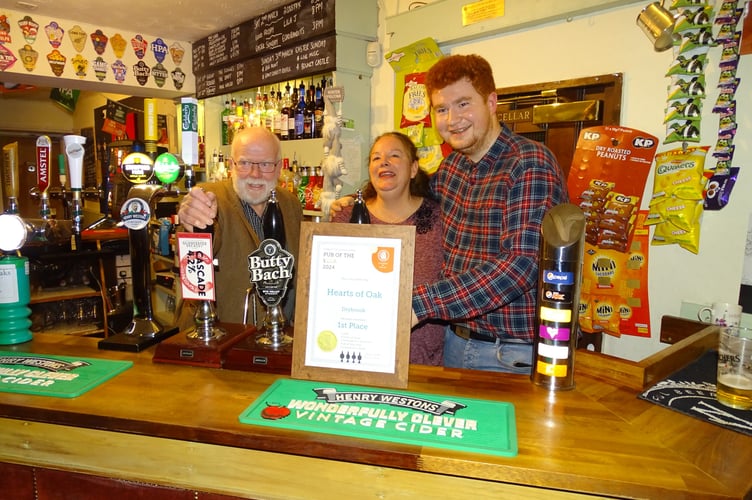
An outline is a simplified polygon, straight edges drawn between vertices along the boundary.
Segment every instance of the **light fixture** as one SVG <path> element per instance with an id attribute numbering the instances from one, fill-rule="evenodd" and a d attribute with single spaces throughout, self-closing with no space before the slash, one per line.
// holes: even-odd
<path id="1" fill-rule="evenodd" d="M 653 44 L 655 51 L 659 52 L 664 51 L 672 47 L 675 39 L 674 31 L 675 23 L 675 19 L 671 12 L 664 7 L 662 2 L 653 2 L 642 9 L 636 20 L 637 24 L 643 31 Z"/>

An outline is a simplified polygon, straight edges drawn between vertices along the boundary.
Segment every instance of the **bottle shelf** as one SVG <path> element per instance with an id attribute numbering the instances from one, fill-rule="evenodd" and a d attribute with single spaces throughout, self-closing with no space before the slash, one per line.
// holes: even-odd
<path id="1" fill-rule="evenodd" d="M 35 334 L 59 334 L 77 336 L 96 336 L 104 333 L 104 330 L 100 324 L 94 323 L 73 324 L 63 323 L 59 323 L 49 327 L 45 328 L 41 330 L 33 332 Z"/>
<path id="2" fill-rule="evenodd" d="M 37 304 L 64 300 L 68 300 L 92 297 L 101 297 L 101 292 L 93 289 L 87 286 L 75 286 L 71 287 L 67 287 L 43 289 L 32 294 L 30 298 L 30 304 Z"/>

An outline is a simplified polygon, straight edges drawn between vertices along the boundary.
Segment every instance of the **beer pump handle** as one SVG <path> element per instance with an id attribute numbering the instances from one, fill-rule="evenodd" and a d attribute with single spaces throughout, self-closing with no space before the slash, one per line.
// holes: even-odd
<path id="1" fill-rule="evenodd" d="M 357 196 L 351 214 L 350 223 L 365 224 L 370 224 L 370 216 L 367 207 L 363 198 L 361 190 L 357 190 Z"/>
<path id="2" fill-rule="evenodd" d="M 284 222 L 281 208 L 279 206 L 276 196 L 276 190 L 272 190 L 262 217 L 263 223 L 264 239 L 273 239 L 277 241 L 283 249 L 286 245 L 286 238 Z"/>

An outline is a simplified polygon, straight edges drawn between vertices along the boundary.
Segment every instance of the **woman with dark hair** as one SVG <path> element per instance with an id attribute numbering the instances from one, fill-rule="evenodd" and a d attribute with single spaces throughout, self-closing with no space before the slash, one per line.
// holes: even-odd
<path id="1" fill-rule="evenodd" d="M 429 175 L 419 167 L 416 147 L 406 135 L 398 132 L 389 132 L 376 137 L 369 154 L 369 179 L 361 191 L 368 210 L 371 224 L 414 225 L 416 231 L 413 285 L 433 282 L 440 278 L 443 256 L 441 251 L 443 239 L 439 205 L 429 192 Z M 442 365 L 445 324 L 437 322 L 425 322 L 416 326 L 411 333 L 410 352 L 410 362 L 415 364 Z M 349 222 L 353 206 L 351 205 L 332 215 L 332 222 Z"/>

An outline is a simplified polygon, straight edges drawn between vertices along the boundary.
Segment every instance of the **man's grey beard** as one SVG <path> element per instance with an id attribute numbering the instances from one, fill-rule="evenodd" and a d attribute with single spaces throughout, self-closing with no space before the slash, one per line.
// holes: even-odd
<path id="1" fill-rule="evenodd" d="M 265 184 L 267 188 L 265 194 L 255 197 L 249 193 L 245 188 L 245 184 L 248 183 L 250 179 L 242 179 L 236 176 L 233 179 L 233 186 L 240 199 L 252 206 L 264 204 L 269 199 L 271 192 L 276 186 L 276 181 L 264 179 L 255 179 L 249 182 L 255 183 L 261 183 Z"/>

